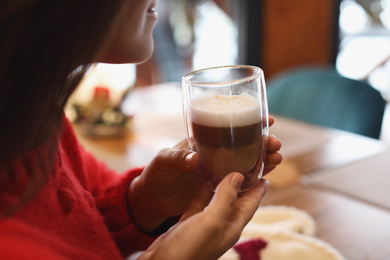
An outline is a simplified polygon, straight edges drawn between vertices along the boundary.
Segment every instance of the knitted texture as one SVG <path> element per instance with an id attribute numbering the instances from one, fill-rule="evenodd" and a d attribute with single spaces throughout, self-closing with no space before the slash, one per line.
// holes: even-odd
<path id="1" fill-rule="evenodd" d="M 126 196 L 128 184 L 142 172 L 142 168 L 136 168 L 121 174 L 116 173 L 108 169 L 105 164 L 97 160 L 78 143 L 70 122 L 66 119 L 60 141 L 54 167 L 46 184 L 31 200 L 14 214 L 0 221 L 0 259 L 123 259 L 123 255 L 147 248 L 155 239 L 140 232 L 132 221 L 127 206 Z M 0 167 L 0 207 L 9 206 L 16 202 L 31 180 L 31 171 L 39 171 L 35 176 L 40 176 L 39 172 L 47 162 L 47 149 L 45 145 L 16 160 L 6 169 Z M 11 174 L 6 175 L 5 171 Z"/>

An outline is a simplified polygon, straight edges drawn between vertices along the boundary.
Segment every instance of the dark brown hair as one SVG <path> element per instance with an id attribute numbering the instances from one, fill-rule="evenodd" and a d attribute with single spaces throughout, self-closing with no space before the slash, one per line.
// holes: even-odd
<path id="1" fill-rule="evenodd" d="M 0 136 L 0 169 L 6 167 L 10 160 L 16 156 L 20 156 L 50 140 L 57 140 L 59 135 L 53 128 L 61 129 L 62 117 L 62 110 L 69 96 L 73 92 L 89 65 L 95 61 L 99 53 L 115 30 L 117 15 L 121 10 L 126 0 L 17 0 L 5 0 L 0 2 L 0 118 L 1 125 Z M 32 183 L 23 197 L 28 198 L 33 195 L 39 185 Z M 54 161 L 55 145 L 49 155 L 50 161 Z M 30 175 L 35 175 L 33 170 Z M 45 170 L 47 174 L 51 171 Z"/>

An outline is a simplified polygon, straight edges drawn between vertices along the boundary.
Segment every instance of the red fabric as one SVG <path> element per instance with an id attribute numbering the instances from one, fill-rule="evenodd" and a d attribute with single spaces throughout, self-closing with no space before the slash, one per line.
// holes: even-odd
<path id="1" fill-rule="evenodd" d="M 131 180 L 142 172 L 142 168 L 136 168 L 122 174 L 118 174 L 110 170 L 81 147 L 76 138 L 70 123 L 66 120 L 59 146 L 54 169 L 46 185 L 35 197 L 10 217 L 0 220 L 0 259 L 122 259 L 124 255 L 147 248 L 155 238 L 141 233 L 133 223 L 128 213 L 126 201 L 126 190 Z M 19 196 L 31 180 L 29 173 L 33 170 L 41 171 L 47 156 L 47 144 L 31 152 L 22 159 L 15 161 L 8 169 L 0 168 L 0 209 L 17 201 Z M 5 171 L 13 173 L 14 178 L 5 178 Z"/>
<path id="2" fill-rule="evenodd" d="M 240 260 L 261 260 L 260 254 L 261 253 L 259 252 L 267 246 L 267 242 L 260 238 L 256 239 L 254 239 L 236 244 L 234 247 L 233 247 L 240 257 Z"/>

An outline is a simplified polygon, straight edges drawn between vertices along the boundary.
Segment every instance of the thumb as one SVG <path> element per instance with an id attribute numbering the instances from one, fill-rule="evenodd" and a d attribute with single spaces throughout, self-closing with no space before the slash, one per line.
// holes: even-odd
<path id="1" fill-rule="evenodd" d="M 196 169 L 199 163 L 199 155 L 195 152 L 185 149 L 168 148 L 161 150 L 155 159 L 155 163 L 160 167 L 164 169 L 179 169 L 183 171 L 192 171 Z"/>

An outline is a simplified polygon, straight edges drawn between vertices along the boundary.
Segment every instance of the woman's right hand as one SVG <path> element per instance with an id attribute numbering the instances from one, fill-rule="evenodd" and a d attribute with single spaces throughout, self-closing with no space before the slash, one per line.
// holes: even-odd
<path id="1" fill-rule="evenodd" d="M 200 259 L 205 260 L 216 260 L 237 242 L 243 229 L 250 220 L 257 209 L 268 187 L 268 182 L 263 179 L 254 187 L 241 195 L 238 191 L 240 186 L 243 181 L 243 175 L 236 173 L 231 173 L 224 178 L 218 186 L 214 194 L 205 187 L 201 188 L 198 194 L 191 203 L 179 222 L 167 232 L 161 236 L 140 256 L 139 260 L 150 259 L 157 259 L 162 260 L 166 259 L 173 260 L 177 259 L 196 260 Z"/>

